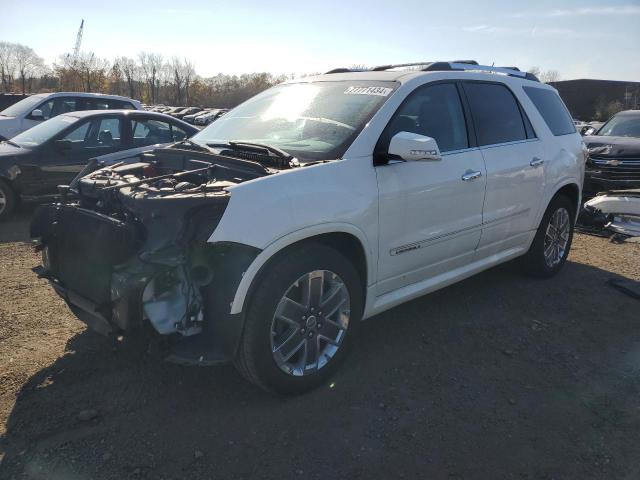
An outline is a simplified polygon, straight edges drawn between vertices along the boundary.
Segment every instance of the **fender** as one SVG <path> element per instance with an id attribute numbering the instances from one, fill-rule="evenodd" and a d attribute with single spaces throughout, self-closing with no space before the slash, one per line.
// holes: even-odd
<path id="1" fill-rule="evenodd" d="M 580 211 L 582 192 L 582 181 L 575 177 L 564 177 L 548 188 L 545 198 L 545 201 L 543 202 L 536 218 L 536 229 L 539 224 L 552 198 L 564 187 L 568 185 L 574 185 L 578 187 L 578 201 L 576 207 L 576 212 Z"/>
<path id="2" fill-rule="evenodd" d="M 374 259 L 375 254 L 364 232 L 356 226 L 346 223 L 325 223 L 297 230 L 279 238 L 270 244 L 257 256 L 244 273 L 236 291 L 231 307 L 230 314 L 237 314 L 243 311 L 248 292 L 256 276 L 264 265 L 276 254 L 288 246 L 300 241 L 320 235 L 330 233 L 344 233 L 351 234 L 359 240 L 365 253 L 367 264 L 367 287 L 375 282 L 377 263 Z"/>

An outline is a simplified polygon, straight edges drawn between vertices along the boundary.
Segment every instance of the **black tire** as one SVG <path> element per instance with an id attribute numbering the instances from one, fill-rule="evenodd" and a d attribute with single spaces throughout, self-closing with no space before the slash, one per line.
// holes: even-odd
<path id="1" fill-rule="evenodd" d="M 0 220 L 1 221 L 5 220 L 11 216 L 16 207 L 17 201 L 17 197 L 15 193 L 9 183 L 2 179 L 0 179 Z M 4 202 L 1 201 L 4 198 Z"/>
<path id="2" fill-rule="evenodd" d="M 575 210 L 576 206 L 569 198 L 563 195 L 556 195 L 552 200 L 547 208 L 539 226 L 531 246 L 526 255 L 522 257 L 521 262 L 524 271 L 530 275 L 542 278 L 548 278 L 557 274 L 563 267 L 569 254 L 572 242 L 574 231 Z M 545 258 L 545 236 L 550 222 L 554 214 L 561 209 L 565 209 L 569 215 L 569 231 L 568 240 L 562 256 L 557 264 L 550 266 Z"/>
<path id="3" fill-rule="evenodd" d="M 249 301 L 243 334 L 239 345 L 234 364 L 241 374 L 249 381 L 270 392 L 287 395 L 300 394 L 313 389 L 326 382 L 344 359 L 356 336 L 361 322 L 364 295 L 361 280 L 352 263 L 336 250 L 322 244 L 312 242 L 286 250 L 270 263 L 259 277 Z M 278 304 L 291 285 L 304 275 L 317 270 L 328 270 L 338 275 L 343 282 L 349 294 L 350 306 L 350 318 L 342 342 L 332 358 L 325 365 L 314 372 L 301 376 L 295 376 L 282 370 L 275 361 L 271 345 L 271 333 L 272 321 Z"/>

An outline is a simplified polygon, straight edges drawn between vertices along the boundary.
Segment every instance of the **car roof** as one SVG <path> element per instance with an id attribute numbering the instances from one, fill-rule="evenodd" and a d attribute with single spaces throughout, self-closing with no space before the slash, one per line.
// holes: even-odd
<path id="1" fill-rule="evenodd" d="M 103 94 L 98 93 L 78 92 L 54 92 L 50 93 L 43 93 L 32 95 L 33 97 L 44 98 L 64 96 L 72 96 L 86 98 L 109 99 L 116 100 L 120 100 L 139 103 L 139 101 L 126 97 L 117 95 Z"/>
<path id="2" fill-rule="evenodd" d="M 111 110 L 90 110 L 69 112 L 61 114 L 61 116 L 65 116 L 74 117 L 80 119 L 96 116 L 120 115 L 126 117 L 134 117 L 132 118 L 140 117 L 151 118 L 161 120 L 168 120 L 174 123 L 178 123 L 182 125 L 186 125 L 192 128 L 196 128 L 181 120 L 159 112 L 152 112 L 144 110 L 122 109 L 113 109 Z"/>
<path id="3" fill-rule="evenodd" d="M 621 111 L 614 115 L 619 116 L 617 115 L 624 116 L 640 116 L 640 110 L 636 109 L 634 110 L 629 110 Z"/>
<path id="4" fill-rule="evenodd" d="M 467 70 L 440 70 L 426 71 L 406 69 L 399 70 L 391 70 L 377 71 L 373 70 L 361 71 L 352 71 L 336 73 L 329 73 L 317 75 L 291 80 L 283 83 L 296 83 L 338 81 L 384 81 L 405 83 L 419 77 L 436 76 L 440 78 L 462 79 L 496 81 L 504 83 L 522 82 L 534 86 L 553 88 L 536 81 L 508 75 L 483 71 Z"/>

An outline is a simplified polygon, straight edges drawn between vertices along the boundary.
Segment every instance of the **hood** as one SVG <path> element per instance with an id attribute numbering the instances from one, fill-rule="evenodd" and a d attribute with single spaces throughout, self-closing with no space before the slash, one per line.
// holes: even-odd
<path id="1" fill-rule="evenodd" d="M 634 137 L 599 136 L 584 136 L 583 140 L 589 150 L 591 155 L 595 157 L 635 158 L 640 158 L 640 138 Z"/>
<path id="2" fill-rule="evenodd" d="M 3 159 L 7 157 L 11 157 L 20 156 L 28 153 L 27 149 L 26 149 L 9 144 L 5 142 L 0 142 L 0 159 Z"/>
<path id="3" fill-rule="evenodd" d="M 12 117 L 8 117 L 0 116 L 0 137 L 7 139 L 12 137 L 19 133 L 19 119 Z"/>

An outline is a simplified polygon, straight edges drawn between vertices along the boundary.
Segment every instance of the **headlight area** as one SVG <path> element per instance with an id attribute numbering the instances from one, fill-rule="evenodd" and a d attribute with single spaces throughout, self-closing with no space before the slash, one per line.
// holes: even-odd
<path id="1" fill-rule="evenodd" d="M 75 204 L 41 205 L 34 214 L 31 231 L 37 250 L 41 250 L 43 265 L 33 270 L 42 278 L 46 278 L 76 316 L 94 330 L 105 335 L 128 335 L 134 332 L 162 336 L 170 350 L 169 356 L 180 363 L 201 364 L 219 363 L 232 355 L 241 332 L 242 322 L 239 316 L 230 314 L 230 306 L 243 274 L 260 251 L 254 247 L 233 243 L 207 243 L 208 239 L 225 211 L 226 201 L 220 196 L 201 204 L 183 203 L 183 209 L 175 202 L 165 208 L 131 214 L 135 209 L 131 208 L 121 215 L 101 213 Z M 171 218 L 160 216 L 161 211 Z"/>

